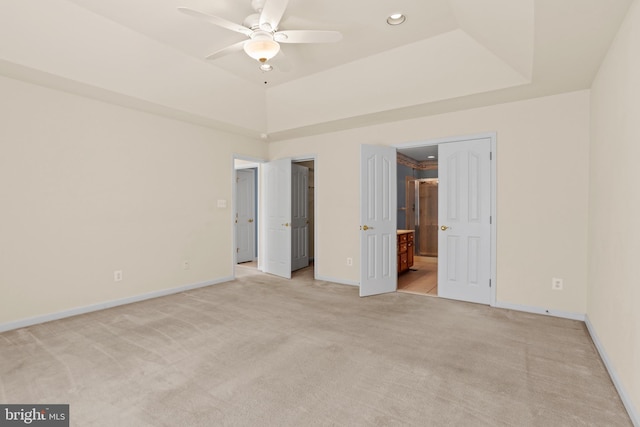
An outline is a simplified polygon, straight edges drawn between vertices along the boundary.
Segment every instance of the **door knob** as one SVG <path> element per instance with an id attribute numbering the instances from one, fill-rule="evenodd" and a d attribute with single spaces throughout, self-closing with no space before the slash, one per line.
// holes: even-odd
<path id="1" fill-rule="evenodd" d="M 444 225 L 442 227 L 441 225 L 441 230 L 444 231 L 445 231 L 450 227 L 448 227 Z"/>
<path id="2" fill-rule="evenodd" d="M 361 230 L 368 231 L 366 230 L 373 229 L 373 227 L 370 227 L 366 225 L 362 226 L 361 225 Z"/>
<path id="3" fill-rule="evenodd" d="M 287 227 L 289 227 L 289 223 L 284 223 L 286 224 L 282 224 L 282 226 Z"/>
<path id="4" fill-rule="evenodd" d="M 248 221 L 249 223 L 253 223 L 254 220 L 253 219 L 249 219 Z"/>

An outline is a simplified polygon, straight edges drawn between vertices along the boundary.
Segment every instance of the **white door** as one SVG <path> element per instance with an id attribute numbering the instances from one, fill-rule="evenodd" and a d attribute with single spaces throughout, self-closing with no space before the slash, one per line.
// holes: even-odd
<path id="1" fill-rule="evenodd" d="M 236 227 L 236 262 L 240 263 L 254 260 L 255 250 L 255 173 L 253 169 L 236 170 L 236 217 L 235 221 Z"/>
<path id="2" fill-rule="evenodd" d="M 490 138 L 440 144 L 438 148 L 439 187 L 438 214 L 440 228 L 438 242 L 438 296 L 459 300 L 485 304 L 490 304 L 490 291 L 491 211 L 490 202 L 491 182 Z"/>
<path id="3" fill-rule="evenodd" d="M 360 208 L 361 229 L 360 250 L 361 264 L 360 279 L 360 296 L 366 296 L 397 291 L 397 252 L 396 213 L 397 205 L 396 170 L 397 160 L 396 149 L 389 147 L 361 145 Z"/>
<path id="4" fill-rule="evenodd" d="M 300 165 L 292 164 L 292 224 L 291 228 L 292 238 L 292 251 L 291 255 L 292 259 L 292 271 L 294 271 L 309 266 L 309 219 L 308 210 L 309 168 Z"/>
<path id="5" fill-rule="evenodd" d="M 291 186 L 292 170 L 291 159 L 282 159 L 264 164 L 265 218 L 264 224 L 266 231 L 264 272 L 287 278 L 291 278 Z"/>

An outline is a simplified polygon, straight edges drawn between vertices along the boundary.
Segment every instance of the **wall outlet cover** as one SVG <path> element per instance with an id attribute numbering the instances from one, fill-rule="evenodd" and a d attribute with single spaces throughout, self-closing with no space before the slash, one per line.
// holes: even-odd
<path id="1" fill-rule="evenodd" d="M 559 278 L 552 278 L 552 290 L 562 290 L 563 288 L 563 279 Z"/>

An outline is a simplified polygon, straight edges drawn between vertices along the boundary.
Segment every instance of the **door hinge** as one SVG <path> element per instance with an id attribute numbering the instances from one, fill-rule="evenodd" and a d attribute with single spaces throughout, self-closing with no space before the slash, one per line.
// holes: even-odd
<path id="1" fill-rule="evenodd" d="M 492 224 L 492 216 L 490 216 L 490 224 Z"/>
<path id="2" fill-rule="evenodd" d="M 492 285 L 492 282 L 490 278 L 489 282 L 489 286 L 491 289 Z"/>
<path id="3" fill-rule="evenodd" d="M 490 160 L 492 160 L 492 152 L 488 153 L 490 154 Z"/>

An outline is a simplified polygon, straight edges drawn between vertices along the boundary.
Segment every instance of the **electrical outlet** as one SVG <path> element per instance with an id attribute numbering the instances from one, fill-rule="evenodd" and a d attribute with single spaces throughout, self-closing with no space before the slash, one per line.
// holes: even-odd
<path id="1" fill-rule="evenodd" d="M 346 260 L 347 267 L 348 266 L 352 266 L 353 264 L 353 259 L 350 257 L 349 256 Z"/>
<path id="2" fill-rule="evenodd" d="M 563 279 L 559 278 L 552 278 L 552 290 L 562 290 L 563 288 Z"/>
<path id="3" fill-rule="evenodd" d="M 119 282 L 123 280 L 123 274 L 122 270 L 117 270 L 115 271 L 114 272 L 114 282 Z"/>
<path id="4" fill-rule="evenodd" d="M 190 269 L 190 265 L 189 261 L 183 261 L 182 266 L 183 270 L 188 270 Z"/>

